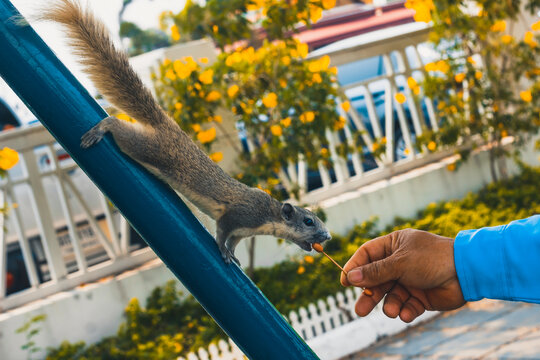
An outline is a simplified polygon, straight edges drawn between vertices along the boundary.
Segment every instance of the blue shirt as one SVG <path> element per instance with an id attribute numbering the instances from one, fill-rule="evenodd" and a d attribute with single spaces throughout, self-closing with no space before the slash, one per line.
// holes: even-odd
<path id="1" fill-rule="evenodd" d="M 454 260 L 457 274 L 465 300 L 472 301 L 486 298 L 540 303 L 540 214 L 525 219 L 514 221 L 506 225 L 482 228 L 477 230 L 468 230 L 459 232 L 454 243 Z"/>

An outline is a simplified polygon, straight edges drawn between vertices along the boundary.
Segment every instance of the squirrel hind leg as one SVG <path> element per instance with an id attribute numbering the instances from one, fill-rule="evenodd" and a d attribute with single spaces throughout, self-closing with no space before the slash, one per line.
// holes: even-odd
<path id="1" fill-rule="evenodd" d="M 81 137 L 81 147 L 85 149 L 90 147 L 101 141 L 107 131 L 108 131 L 107 126 L 111 122 L 117 120 L 116 118 L 112 117 L 107 117 L 101 121 Z"/>

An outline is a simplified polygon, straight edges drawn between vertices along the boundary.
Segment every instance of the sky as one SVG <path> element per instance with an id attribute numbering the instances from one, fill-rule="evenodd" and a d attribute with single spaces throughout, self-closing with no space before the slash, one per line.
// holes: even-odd
<path id="1" fill-rule="evenodd" d="M 143 29 L 158 27 L 160 13 L 166 10 L 177 12 L 183 9 L 186 0 L 134 0 L 124 11 L 124 20 L 133 22 Z M 58 24 L 43 23 L 31 24 L 36 31 L 82 84 L 93 93 L 93 86 L 86 75 L 82 73 L 81 69 L 66 43 L 64 34 Z M 118 14 L 123 0 L 80 0 L 84 3 L 88 3 L 98 18 L 104 22 L 116 39 L 119 44 L 118 31 L 119 27 L 118 20 Z M 33 119 L 33 115 L 18 102 L 16 97 L 0 78 L 0 95 L 22 118 L 25 123 Z M 27 16 L 39 10 L 38 0 L 11 0 L 12 4 L 19 10 L 23 16 Z M 43 1 L 39 3 L 46 4 L 50 1 Z"/>

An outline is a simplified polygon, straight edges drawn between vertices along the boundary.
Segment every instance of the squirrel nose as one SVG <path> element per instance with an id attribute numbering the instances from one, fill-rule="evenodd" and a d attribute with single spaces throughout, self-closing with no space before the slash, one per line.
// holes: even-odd
<path id="1" fill-rule="evenodd" d="M 322 239 L 322 241 L 330 240 L 332 238 L 329 232 L 330 231 L 320 232 L 320 236 Z"/>

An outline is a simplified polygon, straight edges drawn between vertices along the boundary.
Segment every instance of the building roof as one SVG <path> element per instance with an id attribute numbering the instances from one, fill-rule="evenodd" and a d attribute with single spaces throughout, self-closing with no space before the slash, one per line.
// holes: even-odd
<path id="1" fill-rule="evenodd" d="M 315 49 L 339 40 L 381 29 L 393 26 L 414 22 L 414 10 L 405 8 L 403 2 L 399 2 L 377 8 L 360 4 L 352 4 L 339 7 L 325 13 L 322 19 L 310 28 L 304 26 L 299 29 L 300 33 L 296 36 L 303 42 L 308 43 L 311 49 Z"/>

